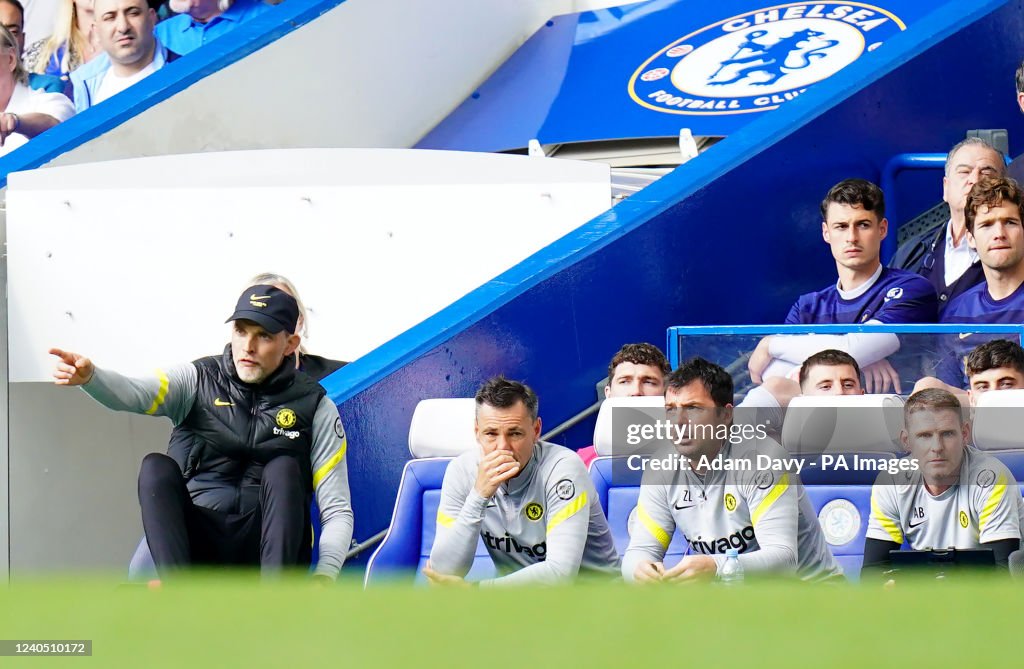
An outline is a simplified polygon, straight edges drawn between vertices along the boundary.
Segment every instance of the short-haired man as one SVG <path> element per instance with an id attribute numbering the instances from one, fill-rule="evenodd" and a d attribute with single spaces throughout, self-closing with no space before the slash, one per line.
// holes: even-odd
<path id="1" fill-rule="evenodd" d="M 965 367 L 968 379 L 968 390 L 969 402 L 972 407 L 976 406 L 981 395 L 991 390 L 1007 390 L 1024 388 L 1024 349 L 1018 343 L 1005 339 L 995 339 L 979 345 L 967 356 Z"/>
<path id="2" fill-rule="evenodd" d="M 442 484 L 435 539 L 424 574 L 434 583 L 461 583 L 473 563 L 476 547 L 481 536 L 500 576 L 484 581 L 480 585 L 506 585 L 568 582 L 580 572 L 615 574 L 619 563 L 612 537 L 591 480 L 579 458 L 567 448 L 539 441 L 541 429 L 537 395 L 526 385 L 499 377 L 487 381 L 476 394 L 475 434 L 480 448 L 464 453 L 450 462 Z"/>
<path id="3" fill-rule="evenodd" d="M 931 282 L 939 298 L 938 310 L 940 316 L 952 300 L 984 280 L 984 273 L 977 253 L 966 240 L 965 207 L 967 196 L 974 185 L 983 178 L 1002 176 L 1006 172 L 1005 159 L 1001 152 L 983 139 L 970 137 L 956 144 L 947 155 L 943 185 L 943 200 L 950 206 L 950 221 L 929 228 L 906 240 L 900 247 L 890 266 L 919 273 Z"/>
<path id="4" fill-rule="evenodd" d="M 690 464 L 670 470 L 644 470 L 637 509 L 637 518 L 622 565 L 624 579 L 639 581 L 682 581 L 713 577 L 725 562 L 727 548 L 738 548 L 740 563 L 748 575 L 763 572 L 794 572 L 803 579 L 814 580 L 837 576 L 842 573 L 829 548 L 796 472 L 755 466 L 738 470 L 716 469 L 712 463 L 759 463 L 758 455 L 781 459 L 784 451 L 767 438 L 735 442 L 722 436 L 721 427 L 731 425 L 733 380 L 722 367 L 695 357 L 670 374 L 666 382 L 665 409 L 673 424 L 687 429 L 675 443 L 675 450 Z M 676 527 L 685 536 L 692 554 L 684 557 L 676 566 L 666 568 L 662 561 Z"/>
<path id="5" fill-rule="evenodd" d="M 145 0 L 96 0 L 94 4 L 97 33 L 103 52 L 71 73 L 76 110 L 80 113 L 122 91 L 160 69 L 178 57 L 155 38 L 153 32 L 157 16 Z"/>
<path id="6" fill-rule="evenodd" d="M 890 563 L 889 553 L 907 542 L 915 550 L 954 547 L 960 549 L 992 548 L 997 563 L 1005 568 L 1010 553 L 1019 548 L 1021 535 L 1020 518 L 1020 493 L 1013 476 L 1000 461 L 989 455 L 968 447 L 970 431 L 959 400 L 948 391 L 932 388 L 914 393 L 904 406 L 904 428 L 901 433 L 901 440 L 918 466 L 916 470 L 903 471 L 894 475 L 884 472 L 878 476 L 872 489 L 871 510 L 864 546 L 864 570 L 882 568 Z"/>
<path id="7" fill-rule="evenodd" d="M 859 366 L 855 359 L 846 352 L 833 349 L 826 349 L 807 358 L 801 366 L 799 374 L 799 383 L 802 396 L 853 395 L 865 394 L 860 379 L 861 374 Z"/>
<path id="8" fill-rule="evenodd" d="M 957 323 L 1020 324 L 1024 319 L 1024 235 L 1022 225 L 1022 192 L 1020 186 L 1011 179 L 999 177 L 979 181 L 970 191 L 965 206 L 965 221 L 968 243 L 978 252 L 986 280 L 954 300 L 943 313 L 942 323 Z"/>
<path id="9" fill-rule="evenodd" d="M 880 261 L 881 242 L 887 236 L 888 230 L 883 193 L 875 184 L 862 179 L 847 179 L 831 187 L 821 204 L 822 238 L 830 246 L 839 277 L 836 283 L 821 290 L 800 296 L 787 315 L 786 324 L 811 324 L 832 323 L 857 324 L 870 322 L 889 323 L 935 323 L 937 304 L 935 292 L 930 284 L 915 273 L 883 267 Z"/>
<path id="10" fill-rule="evenodd" d="M 264 575 L 272 575 L 289 566 L 308 564 L 310 548 L 309 510 L 312 494 L 320 507 L 321 532 L 315 577 L 321 580 L 334 579 L 343 565 L 351 538 L 353 523 L 345 459 L 347 443 L 337 408 L 317 382 L 296 371 L 293 356 L 301 338 L 295 333 L 299 312 L 295 297 L 271 285 L 255 285 L 244 291 L 228 321 L 232 323 L 231 340 L 223 354 L 172 367 L 151 377 L 131 378 L 97 367 L 83 355 L 56 349 L 49 351 L 59 358 L 54 375 L 57 385 L 81 386 L 86 393 L 110 409 L 168 417 L 192 438 L 184 471 L 170 456 L 152 452 L 143 459 L 139 477 L 139 497 L 145 534 L 161 579 L 191 564 L 259 564 Z"/>
<path id="11" fill-rule="evenodd" d="M 937 301 L 934 289 L 923 277 L 911 272 L 883 267 L 880 261 L 881 243 L 888 233 L 883 193 L 877 186 L 863 179 L 846 179 L 831 188 L 820 205 L 823 240 L 830 245 L 839 278 L 837 283 L 821 290 L 800 296 L 787 315 L 785 324 L 935 323 L 937 313 Z M 881 388 L 869 383 L 868 392 L 881 392 L 890 385 L 899 390 L 899 379 L 885 358 L 900 347 L 895 335 L 850 335 L 844 336 L 766 337 L 758 344 L 748 363 L 752 379 L 759 384 L 765 376 L 785 376 L 796 369 L 809 355 L 827 348 L 846 350 L 857 360 L 869 378 L 879 378 Z"/>
<path id="12" fill-rule="evenodd" d="M 605 397 L 660 396 L 664 395 L 664 378 L 671 370 L 667 359 L 660 349 L 650 343 L 631 343 L 621 347 L 611 360 L 608 367 L 608 383 L 604 389 Z M 589 446 L 576 451 L 587 467 L 598 456 L 594 446 Z"/>
<path id="13" fill-rule="evenodd" d="M 1024 321 L 1024 228 L 1022 224 L 1022 190 L 1016 182 L 1010 179 L 999 177 L 980 181 L 971 189 L 965 208 L 968 243 L 977 250 L 985 275 L 985 280 L 953 300 L 942 314 L 941 322 L 955 324 L 999 324 L 1018 325 Z M 944 359 L 939 362 L 935 375 L 952 390 L 965 387 L 963 360 L 967 351 L 980 343 L 1001 335 L 963 333 L 952 345 Z M 916 388 L 930 387 L 934 380 L 927 378 L 919 382 Z"/>
<path id="14" fill-rule="evenodd" d="M 0 23 L 11 32 L 17 41 L 19 54 L 24 57 L 25 53 L 24 8 L 20 0 L 0 0 Z M 32 72 L 27 73 L 27 84 L 31 89 L 55 93 L 64 93 L 64 84 L 59 77 Z"/>
<path id="15" fill-rule="evenodd" d="M 169 49 L 178 54 L 185 55 L 223 35 L 230 32 L 245 22 L 258 16 L 271 9 L 273 5 L 257 0 L 170 0 L 169 5 L 176 15 L 158 23 L 155 30 L 158 40 Z"/>

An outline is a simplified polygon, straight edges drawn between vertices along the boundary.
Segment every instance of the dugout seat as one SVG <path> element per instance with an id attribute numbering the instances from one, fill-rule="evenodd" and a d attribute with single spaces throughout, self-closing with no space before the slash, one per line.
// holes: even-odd
<path id="1" fill-rule="evenodd" d="M 858 581 L 863 559 L 864 542 L 870 511 L 871 488 L 882 465 L 899 456 L 903 398 L 886 393 L 853 396 L 795 397 L 787 408 L 782 434 L 784 448 L 792 454 L 802 455 L 808 459 L 800 477 L 829 547 L 849 579 Z M 837 468 L 838 456 L 844 456 L 849 469 Z M 860 466 L 854 467 L 855 457 Z"/>
<path id="2" fill-rule="evenodd" d="M 591 463 L 589 471 L 602 507 L 607 517 L 617 552 L 622 556 L 628 546 L 639 495 L 642 472 L 633 470 L 626 466 L 626 453 L 634 448 L 641 449 L 652 446 L 649 441 L 633 447 L 621 442 L 626 423 L 642 424 L 657 417 L 649 409 L 664 409 L 664 399 L 660 396 L 609 398 L 602 403 L 595 426 L 594 442 L 598 457 Z M 675 532 L 665 556 L 665 563 L 672 566 L 686 553 L 686 541 L 679 532 Z M 615 426 L 619 428 L 619 443 L 613 446 L 617 440 L 613 424 L 613 411 Z"/>
<path id="3" fill-rule="evenodd" d="M 471 398 L 422 400 L 416 407 L 409 430 L 409 449 L 413 459 L 405 464 L 390 525 L 385 537 L 368 562 L 364 582 L 365 587 L 385 581 L 422 581 L 422 568 L 427 562 L 434 539 L 441 487 L 447 466 L 454 457 L 477 446 L 473 428 L 475 417 L 475 401 Z M 482 541 L 478 539 L 475 559 L 466 580 L 480 580 L 496 576 L 496 570 Z"/>
<path id="4" fill-rule="evenodd" d="M 998 458 L 1008 467 L 1024 493 L 1024 436 L 1024 390 L 994 390 L 984 393 L 978 398 L 973 417 L 972 432 L 972 439 L 977 448 Z"/>

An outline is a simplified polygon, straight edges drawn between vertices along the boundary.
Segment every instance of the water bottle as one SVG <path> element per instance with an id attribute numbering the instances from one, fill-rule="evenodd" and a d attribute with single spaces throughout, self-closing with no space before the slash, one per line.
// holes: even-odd
<path id="1" fill-rule="evenodd" d="M 744 571 L 742 566 L 738 559 L 738 549 L 731 548 L 726 551 L 726 559 L 720 571 L 719 578 L 720 582 L 727 585 L 741 584 L 744 579 Z"/>

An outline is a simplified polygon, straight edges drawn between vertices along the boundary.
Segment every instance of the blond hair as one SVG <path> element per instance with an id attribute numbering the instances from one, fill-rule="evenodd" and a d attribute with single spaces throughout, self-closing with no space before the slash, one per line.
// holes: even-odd
<path id="1" fill-rule="evenodd" d="M 296 301 L 299 312 L 299 321 L 295 331 L 303 339 L 295 355 L 308 353 L 304 344 L 305 340 L 309 335 L 309 328 L 306 307 L 294 284 L 287 278 L 279 274 L 267 272 L 257 274 L 250 279 L 247 285 L 274 285 L 292 296 Z"/>
<path id="2" fill-rule="evenodd" d="M 51 59 L 62 47 L 66 47 L 60 63 L 61 73 L 72 71 L 82 64 L 83 54 L 88 51 L 89 43 L 86 35 L 78 24 L 75 8 L 75 0 L 60 0 L 56 15 L 53 32 L 43 45 L 32 71 L 40 74 L 44 74 Z"/>

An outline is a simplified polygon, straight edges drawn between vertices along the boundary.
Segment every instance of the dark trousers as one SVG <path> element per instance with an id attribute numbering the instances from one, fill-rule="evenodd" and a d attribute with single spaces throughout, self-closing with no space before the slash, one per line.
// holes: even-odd
<path id="1" fill-rule="evenodd" d="M 262 575 L 267 576 L 279 573 L 282 568 L 301 564 L 304 556 L 308 565 L 308 550 L 303 550 L 308 536 L 308 503 L 297 460 L 290 457 L 276 457 L 263 468 L 258 507 L 245 514 L 231 514 L 204 508 L 193 503 L 178 465 L 173 459 L 163 454 L 151 453 L 144 458 L 140 470 L 138 488 L 144 530 L 160 578 L 193 564 L 260 565 Z"/>

